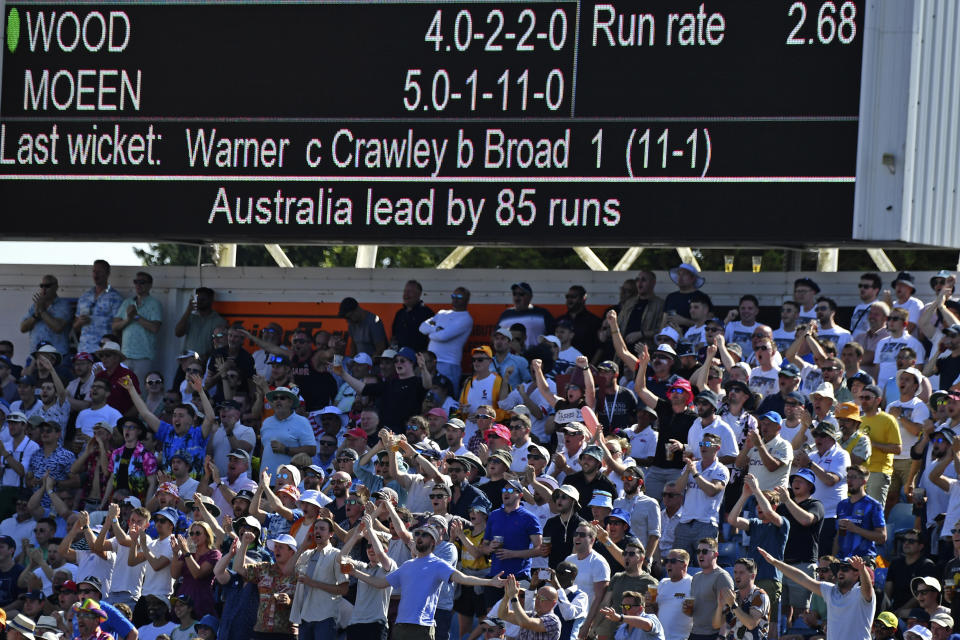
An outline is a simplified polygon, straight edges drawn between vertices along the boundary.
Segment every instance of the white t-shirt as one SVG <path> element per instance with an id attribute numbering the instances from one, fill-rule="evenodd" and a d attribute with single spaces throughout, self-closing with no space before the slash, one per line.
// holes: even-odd
<path id="1" fill-rule="evenodd" d="M 592 606 L 594 594 L 594 584 L 597 582 L 609 582 L 611 575 L 609 564 L 604 558 L 595 551 L 591 550 L 588 556 L 584 560 L 579 560 L 577 554 L 571 554 L 565 560 L 574 564 L 579 568 L 575 582 L 579 589 L 586 593 L 591 606 Z"/>
<path id="2" fill-rule="evenodd" d="M 510 470 L 516 473 L 523 473 L 528 465 L 528 447 L 532 444 L 532 440 L 529 440 L 519 446 L 510 445 L 510 450 L 512 457 L 512 462 Z"/>
<path id="3" fill-rule="evenodd" d="M 909 313 L 909 323 L 917 324 L 918 321 L 923 309 L 923 303 L 919 298 L 913 297 L 909 297 L 905 302 L 901 303 L 895 299 L 892 305 L 893 309 L 901 308 L 907 310 Z"/>
<path id="4" fill-rule="evenodd" d="M 817 319 L 815 308 L 817 307 L 815 302 L 808 310 L 804 310 L 802 306 L 798 302 L 799 307 L 798 316 L 798 321 L 801 322 L 813 320 Z"/>
<path id="5" fill-rule="evenodd" d="M 643 430 L 639 432 L 636 431 L 636 424 L 628 431 L 631 448 L 630 456 L 637 459 L 649 458 L 654 456 L 658 440 L 658 432 L 654 430 L 652 426 L 648 426 Z"/>
<path id="6" fill-rule="evenodd" d="M 852 336 L 850 332 L 836 324 L 833 328 L 827 329 L 820 328 L 818 334 L 818 338 L 824 338 L 834 342 L 836 347 L 838 355 L 842 349 L 847 343 L 851 341 Z"/>
<path id="7" fill-rule="evenodd" d="M 111 589 L 113 593 L 124 592 L 129 592 L 134 600 L 138 600 L 140 596 L 144 578 L 146 573 L 146 561 L 134 567 L 127 566 L 130 548 L 122 545 L 114 538 L 111 542 L 116 558 L 115 567 Z"/>
<path id="8" fill-rule="evenodd" d="M 686 575 L 678 581 L 673 581 L 669 578 L 662 579 L 658 586 L 657 602 L 658 608 L 657 616 L 664 630 L 665 640 L 686 640 L 690 634 L 693 624 L 693 618 L 682 612 L 683 600 L 691 596 L 692 576 Z"/>
<path id="9" fill-rule="evenodd" d="M 779 434 L 764 446 L 774 458 L 786 462 L 776 470 L 772 472 L 764 465 L 756 448 L 752 446 L 748 454 L 749 460 L 749 471 L 757 478 L 759 489 L 764 490 L 769 490 L 779 486 L 788 488 L 788 478 L 793 458 L 793 446 Z"/>
<path id="10" fill-rule="evenodd" d="M 192 500 L 193 497 L 199 485 L 199 481 L 189 476 L 184 483 L 178 487 L 179 497 L 184 501 Z"/>
<path id="11" fill-rule="evenodd" d="M 215 464 L 220 471 L 222 476 L 226 476 L 229 461 L 228 455 L 232 449 L 224 427 L 221 425 L 211 434 L 210 445 L 212 449 L 211 455 Z M 234 437 L 245 442 L 249 443 L 252 447 L 256 445 L 256 433 L 253 429 L 238 422 L 234 426 L 233 433 Z M 248 471 L 246 475 L 250 475 Z"/>
<path id="12" fill-rule="evenodd" d="M 78 413 L 76 421 L 76 428 L 82 431 L 87 437 L 93 438 L 93 428 L 95 424 L 102 422 L 113 425 L 123 416 L 118 410 L 107 404 L 99 409 L 86 408 Z"/>
<path id="13" fill-rule="evenodd" d="M 759 327 L 766 326 L 755 321 L 752 325 L 745 325 L 738 320 L 726 325 L 725 332 L 725 340 L 728 344 L 735 343 L 739 344 L 742 349 L 742 359 L 747 360 L 753 353 L 752 341 L 751 339 L 754 331 Z"/>
<path id="14" fill-rule="evenodd" d="M 921 343 L 911 335 L 904 333 L 903 337 L 897 338 L 890 336 L 884 338 L 877 343 L 875 350 L 874 362 L 879 365 L 878 375 L 876 381 L 881 388 L 885 385 L 888 379 L 895 375 L 897 371 L 896 362 L 896 356 L 903 347 L 911 347 L 917 355 L 917 367 L 925 362 L 925 351 Z"/>
<path id="15" fill-rule="evenodd" d="M 737 438 L 730 426 L 715 416 L 711 424 L 704 428 L 701 418 L 697 418 L 688 430 L 686 449 L 692 453 L 695 459 L 701 459 L 699 443 L 704 434 L 714 434 L 719 436 L 721 440 L 718 456 L 736 456 L 739 452 Z"/>
<path id="16" fill-rule="evenodd" d="M 773 365 L 769 370 L 764 370 L 759 366 L 752 369 L 749 379 L 748 386 L 753 392 L 758 393 L 765 397 L 769 396 L 778 392 L 779 388 L 778 381 L 779 369 Z"/>
<path id="17" fill-rule="evenodd" d="M 823 380 L 822 373 L 816 365 L 805 363 L 800 372 L 801 384 L 798 390 L 805 396 L 808 396 L 815 391 L 822 384 Z"/>
<path id="18" fill-rule="evenodd" d="M 49 595 L 53 593 L 53 587 L 52 582 L 41 568 L 37 567 L 33 572 L 42 583 L 41 590 L 45 595 Z M 73 581 L 78 580 L 83 578 L 77 575 L 78 567 L 71 563 L 65 563 L 59 567 L 54 568 L 54 574 L 59 571 L 69 572 Z"/>
<path id="19" fill-rule="evenodd" d="M 170 564 L 158 571 L 147 565 L 142 590 L 142 595 L 154 595 L 164 600 L 168 599 L 172 593 L 174 581 L 171 575 Z M 162 539 L 148 540 L 147 545 L 151 552 L 158 557 L 172 557 L 172 548 L 170 544 L 170 537 Z M 150 565 L 145 559 L 144 564 Z"/>
<path id="20" fill-rule="evenodd" d="M 158 636 L 163 634 L 170 635 L 174 629 L 178 628 L 178 624 L 173 622 L 169 622 L 159 627 L 155 626 L 151 623 L 138 628 L 138 640 L 155 640 Z"/>
<path id="21" fill-rule="evenodd" d="M 850 333 L 852 335 L 869 330 L 869 320 L 868 322 L 869 309 L 876 301 L 868 303 L 861 303 L 855 306 L 851 319 Z"/>
<path id="22" fill-rule="evenodd" d="M 798 422 L 796 426 L 790 427 L 785 424 L 781 428 L 779 436 L 791 444 L 796 435 L 802 428 L 802 423 Z M 805 440 L 800 446 L 804 446 L 808 444 L 813 444 L 813 439 L 808 429 Z"/>
<path id="23" fill-rule="evenodd" d="M 5 449 L 12 454 L 11 457 L 21 464 L 24 468 L 24 476 L 26 475 L 31 457 L 41 447 L 37 443 L 28 437 L 24 436 L 18 446 L 14 450 L 13 443 L 13 439 L 9 437 L 9 432 L 7 431 L 7 437 L 3 437 L 2 440 Z M 1 459 L 4 466 L 2 478 L 2 486 L 15 487 L 20 485 L 22 478 L 11 468 L 6 463 L 6 457 Z"/>
<path id="24" fill-rule="evenodd" d="M 28 518 L 22 522 L 18 522 L 14 514 L 0 522 L 0 535 L 4 535 L 12 537 L 15 543 L 15 556 L 21 553 L 22 540 L 26 538 L 30 540 L 31 544 L 36 545 L 37 543 L 34 533 L 34 529 L 37 523 L 33 518 Z"/>
<path id="25" fill-rule="evenodd" d="M 891 408 L 896 407 L 900 407 L 901 411 L 901 417 L 913 422 L 922 423 L 930 416 L 928 406 L 921 400 L 917 396 L 906 402 L 896 400 L 888 404 L 886 410 L 889 414 Z M 910 449 L 917 442 L 918 438 L 905 429 L 901 423 L 900 427 L 901 443 L 901 454 L 894 454 L 894 459 L 910 459 Z"/>
<path id="26" fill-rule="evenodd" d="M 936 526 L 936 517 L 941 513 L 947 513 L 950 499 L 950 493 L 933 484 L 929 479 L 930 473 L 938 461 L 932 457 L 932 447 L 927 447 L 926 456 L 926 463 L 916 486 L 925 489 L 927 498 L 926 503 L 928 529 Z M 942 477 L 956 479 L 956 471 L 953 464 L 948 464 L 944 470 Z M 948 448 L 946 455 L 951 455 Z"/>
<path id="27" fill-rule="evenodd" d="M 723 487 L 713 496 L 708 496 L 699 486 L 696 478 L 688 474 L 683 508 L 684 514 L 680 522 L 709 522 L 715 526 L 719 526 L 719 511 L 724 495 Z M 730 475 L 728 469 L 716 460 L 704 470 L 702 460 L 697 460 L 696 469 L 705 479 L 714 482 L 721 480 L 724 486 L 729 480 Z"/>
<path id="28" fill-rule="evenodd" d="M 824 518 L 835 518 L 838 501 L 847 498 L 846 470 L 850 463 L 849 454 L 838 445 L 834 445 L 822 455 L 815 451 L 809 455 L 810 460 L 826 471 L 839 475 L 839 480 L 832 486 L 828 486 L 817 477 L 815 484 L 815 494 L 817 498 L 824 506 Z"/>
<path id="29" fill-rule="evenodd" d="M 796 328 L 792 331 L 786 331 L 781 324 L 779 328 L 773 331 L 772 336 L 774 342 L 777 346 L 779 353 L 785 353 L 793 343 L 796 337 Z"/>
<path id="30" fill-rule="evenodd" d="M 871 629 L 876 603 L 876 594 L 869 601 L 865 601 L 858 581 L 846 594 L 841 594 L 836 585 L 830 583 L 820 582 L 821 593 L 826 604 L 828 622 L 826 640 L 871 640 Z"/>
<path id="31" fill-rule="evenodd" d="M 689 327 L 683 336 L 683 340 L 692 344 L 695 351 L 698 350 L 706 345 L 706 341 L 705 330 L 706 324 L 698 327 L 694 326 Z"/>
<path id="32" fill-rule="evenodd" d="M 81 550 L 75 550 L 77 558 L 77 577 L 81 579 L 90 576 L 98 577 L 102 582 L 104 596 L 108 596 L 111 592 L 113 576 L 117 554 L 113 551 L 106 551 L 105 558 L 91 551 Z"/>

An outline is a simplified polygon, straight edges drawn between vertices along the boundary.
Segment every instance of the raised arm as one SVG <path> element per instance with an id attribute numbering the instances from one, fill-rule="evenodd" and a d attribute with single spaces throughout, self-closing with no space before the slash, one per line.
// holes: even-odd
<path id="1" fill-rule="evenodd" d="M 158 431 L 161 423 L 160 419 L 149 409 L 129 377 L 126 376 L 120 379 L 120 383 L 127 391 L 140 417 L 148 428 L 155 433 Z"/>
<path id="2" fill-rule="evenodd" d="M 762 547 L 758 547 L 757 550 L 764 559 L 772 565 L 780 570 L 789 578 L 796 582 L 802 587 L 813 593 L 822 597 L 821 587 L 821 583 L 811 578 L 805 573 L 773 557 Z"/>
<path id="3" fill-rule="evenodd" d="M 638 347 L 637 368 L 636 372 L 634 392 L 641 401 L 649 407 L 655 409 L 659 400 L 657 396 L 646 387 L 646 374 L 650 359 L 649 351 L 646 345 L 641 343 Z"/>
<path id="4" fill-rule="evenodd" d="M 214 567 L 213 571 L 215 580 L 222 585 L 227 584 L 230 580 L 230 575 L 227 568 L 233 560 L 238 551 L 240 542 L 236 537 L 233 541 L 229 550 L 226 554 L 223 554 Z"/>
<path id="5" fill-rule="evenodd" d="M 607 312 L 606 319 L 611 335 L 612 342 L 617 356 L 624 364 L 624 369 L 635 368 L 637 364 L 637 359 L 634 355 L 630 353 L 625 341 L 620 333 L 616 311 L 612 309 Z"/>
<path id="6" fill-rule="evenodd" d="M 530 369 L 533 380 L 541 394 L 552 407 L 555 407 L 560 398 L 551 392 L 543 375 L 542 368 L 542 360 L 538 359 L 533 359 L 530 363 Z"/>

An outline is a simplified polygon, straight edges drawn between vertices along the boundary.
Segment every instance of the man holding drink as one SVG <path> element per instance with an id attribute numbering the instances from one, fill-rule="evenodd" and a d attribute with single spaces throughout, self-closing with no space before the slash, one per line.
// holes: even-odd
<path id="1" fill-rule="evenodd" d="M 316 547 L 300 554 L 294 560 L 297 572 L 297 583 L 291 610 L 291 622 L 300 625 L 299 634 L 307 640 L 335 640 L 337 633 L 337 614 L 341 598 L 348 592 L 349 584 L 340 562 L 341 552 L 329 543 L 334 533 L 334 523 L 330 518 L 318 517 L 313 527 Z M 299 549 L 306 549 L 305 543 Z"/>

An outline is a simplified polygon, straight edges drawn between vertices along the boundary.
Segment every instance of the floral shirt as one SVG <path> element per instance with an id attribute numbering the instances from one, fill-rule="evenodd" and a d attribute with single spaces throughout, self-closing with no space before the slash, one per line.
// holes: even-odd
<path id="1" fill-rule="evenodd" d="M 76 459 L 76 454 L 60 446 L 51 454 L 47 457 L 42 448 L 35 452 L 31 458 L 27 470 L 36 478 L 42 478 L 46 472 L 50 471 L 50 475 L 55 481 L 66 480 L 70 474 L 70 469 Z M 49 496 L 44 495 L 41 502 L 42 506 L 49 507 L 51 503 Z"/>
<path id="2" fill-rule="evenodd" d="M 284 576 L 278 566 L 271 562 L 263 562 L 246 567 L 246 580 L 256 584 L 259 594 L 257 621 L 254 627 L 254 631 L 264 633 L 290 634 L 294 631 L 290 621 L 291 604 L 282 605 L 277 602 L 275 596 L 280 593 L 286 593 L 292 602 L 297 582 L 297 575 Z"/>
<path id="3" fill-rule="evenodd" d="M 190 476 L 196 479 L 202 478 L 202 467 L 207 446 L 208 438 L 204 438 L 202 427 L 193 427 L 184 435 L 177 434 L 173 426 L 169 423 L 161 421 L 155 437 L 162 444 L 162 453 L 161 468 L 166 472 L 170 473 L 170 457 L 178 451 L 184 451 L 190 455 L 192 459 Z"/>
<path id="4" fill-rule="evenodd" d="M 90 316 L 90 322 L 82 327 L 77 351 L 93 353 L 99 350 L 100 341 L 104 335 L 112 334 L 112 320 L 123 299 L 121 294 L 108 285 L 105 291 L 98 297 L 94 286 L 81 295 L 77 303 L 76 316 Z"/>
<path id="5" fill-rule="evenodd" d="M 281 535 L 290 533 L 293 523 L 303 517 L 303 511 L 298 508 L 292 509 L 293 519 L 289 521 L 281 515 L 277 513 L 268 513 L 264 522 L 265 540 L 273 539 L 277 538 Z"/>
<path id="6" fill-rule="evenodd" d="M 73 315 L 70 303 L 65 299 L 57 297 L 47 309 L 48 314 L 67 323 L 65 329 L 59 333 L 53 331 L 47 323 L 42 319 L 36 322 L 30 332 L 30 350 L 35 349 L 40 342 L 47 342 L 56 347 L 60 354 L 65 356 L 69 351 L 69 341 L 70 321 Z M 35 314 L 35 306 L 31 304 L 22 320 L 26 320 Z"/>
<path id="7" fill-rule="evenodd" d="M 148 478 L 155 475 L 158 467 L 156 457 L 150 452 L 146 450 L 142 442 L 138 442 L 127 462 L 127 488 L 142 501 L 146 501 L 146 494 L 148 487 Z M 114 489 L 118 488 L 117 480 L 125 447 L 121 447 L 111 452 L 110 467 L 114 477 Z"/>
<path id="8" fill-rule="evenodd" d="M 757 625 L 753 630 L 748 629 L 733 612 L 730 606 L 724 606 L 723 617 L 724 622 L 719 636 L 719 640 L 766 640 L 768 631 L 770 606 L 769 597 L 763 589 L 756 587 L 745 596 L 741 596 L 740 592 L 736 591 L 736 607 L 749 614 L 760 613 L 761 616 Z"/>
<path id="9" fill-rule="evenodd" d="M 74 640 L 114 640 L 114 638 L 111 634 L 104 631 L 98 626 L 94 632 L 90 636 L 85 638 L 78 634 Z"/>

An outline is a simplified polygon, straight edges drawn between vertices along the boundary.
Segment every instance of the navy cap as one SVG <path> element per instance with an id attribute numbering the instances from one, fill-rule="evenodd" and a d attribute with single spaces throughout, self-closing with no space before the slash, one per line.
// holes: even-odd
<path id="1" fill-rule="evenodd" d="M 855 374 L 847 378 L 848 383 L 854 381 L 858 381 L 867 386 L 875 384 L 875 381 L 872 376 L 862 371 L 860 371 Z"/>
<path id="2" fill-rule="evenodd" d="M 407 347 L 403 347 L 397 352 L 395 357 L 402 357 L 410 361 L 415 364 L 417 361 L 417 355 L 414 349 Z"/>
<path id="3" fill-rule="evenodd" d="M 795 288 L 799 286 L 806 286 L 814 290 L 815 293 L 820 293 L 821 289 L 815 281 L 808 277 L 800 278 L 794 281 L 794 286 Z"/>
<path id="4" fill-rule="evenodd" d="M 709 389 L 705 389 L 696 395 L 693 402 L 700 401 L 704 401 L 711 405 L 714 409 L 718 408 L 720 402 L 716 393 Z"/>
<path id="5" fill-rule="evenodd" d="M 571 330 L 575 329 L 573 322 L 568 318 L 563 318 L 559 319 L 556 323 L 556 328 L 565 328 Z"/>
<path id="6" fill-rule="evenodd" d="M 800 378 L 800 371 L 793 363 L 786 362 L 781 365 L 779 372 L 779 375 L 781 375 L 792 378 Z"/>
<path id="7" fill-rule="evenodd" d="M 36 386 L 37 382 L 35 377 L 31 375 L 23 375 L 17 379 L 17 385 L 27 385 Z"/>
<path id="8" fill-rule="evenodd" d="M 338 313 L 338 317 L 343 317 L 347 314 L 353 311 L 359 307 L 359 303 L 355 298 L 351 297 L 345 297 L 341 302 L 339 306 Z"/>
<path id="9" fill-rule="evenodd" d="M 532 295 L 533 293 L 531 285 L 526 282 L 519 282 L 511 285 L 511 291 L 518 288 L 523 290 L 527 292 L 528 294 Z"/>
<path id="10" fill-rule="evenodd" d="M 792 391 L 787 394 L 786 399 L 794 400 L 804 405 L 805 401 L 804 395 L 797 391 Z"/>

